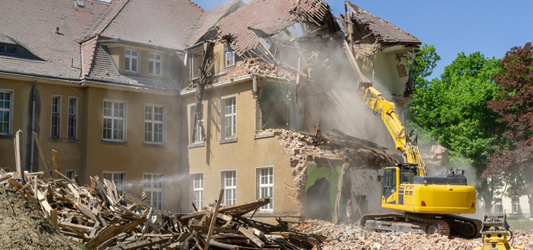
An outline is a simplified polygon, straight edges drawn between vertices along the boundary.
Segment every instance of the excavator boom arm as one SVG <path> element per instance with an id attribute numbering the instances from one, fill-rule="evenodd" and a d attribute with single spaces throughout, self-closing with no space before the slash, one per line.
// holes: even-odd
<path id="1" fill-rule="evenodd" d="M 372 87 L 366 88 L 363 100 L 367 106 L 371 108 L 375 114 L 379 114 L 393 138 L 397 150 L 401 151 L 404 158 L 407 163 L 412 163 L 417 164 L 417 176 L 426 176 L 426 171 L 425 164 L 419 152 L 419 149 L 417 145 L 411 142 L 406 130 L 395 111 L 395 104 L 384 99 L 379 91 Z"/>

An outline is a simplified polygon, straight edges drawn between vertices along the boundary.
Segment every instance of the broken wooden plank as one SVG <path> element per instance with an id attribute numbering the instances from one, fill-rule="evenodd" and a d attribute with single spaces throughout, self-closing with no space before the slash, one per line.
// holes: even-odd
<path id="1" fill-rule="evenodd" d="M 162 243 L 169 240 L 171 238 L 163 237 L 154 237 L 152 238 L 148 238 L 143 240 L 139 240 L 134 242 L 129 243 L 125 243 L 115 246 L 116 247 L 106 248 L 109 250 L 130 250 L 142 248 Z"/>
<path id="2" fill-rule="evenodd" d="M 57 209 L 52 209 L 50 212 L 51 216 L 50 217 L 52 225 L 55 229 L 58 229 L 58 222 L 57 213 Z"/>
<path id="3" fill-rule="evenodd" d="M 20 130 L 18 130 L 15 135 L 14 141 L 15 153 L 15 165 L 17 176 L 17 178 L 22 178 L 20 179 L 24 180 L 22 168 L 21 170 L 21 162 L 20 143 L 20 133 L 22 133 L 22 131 Z"/>
<path id="4" fill-rule="evenodd" d="M 222 201 L 224 193 L 224 189 L 221 189 L 220 191 L 219 198 L 217 201 L 215 208 L 215 210 L 212 217 L 211 216 L 211 221 L 210 225 L 206 239 L 206 242 L 210 242 L 213 231 L 214 228 L 218 217 L 217 216 L 217 215 L 219 211 L 220 205 Z M 210 249 L 209 248 L 209 244 L 206 246 L 206 250 Z"/>
<path id="5" fill-rule="evenodd" d="M 238 229 L 238 231 L 245 235 L 247 237 L 259 247 L 262 248 L 265 246 L 265 243 L 258 238 L 259 237 L 255 236 L 253 232 L 249 230 L 244 227 L 240 226 Z"/>
<path id="6" fill-rule="evenodd" d="M 53 161 L 53 168 L 55 171 L 59 171 L 58 160 L 58 152 L 56 150 L 52 149 Z"/>
<path id="7" fill-rule="evenodd" d="M 50 167 L 44 155 L 44 150 L 43 152 L 42 146 L 40 141 L 39 136 L 36 132 L 33 132 L 33 136 L 36 144 L 38 148 L 39 154 L 40 159 L 43 165 L 44 171 L 44 177 L 49 178 L 51 177 L 50 172 Z"/>
<path id="8" fill-rule="evenodd" d="M 97 247 L 101 244 L 113 237 L 121 233 L 126 232 L 136 227 L 141 224 L 147 219 L 145 214 L 144 216 L 123 226 L 119 223 L 115 223 L 110 225 L 101 231 L 100 232 L 96 237 L 92 239 L 85 245 L 86 249 L 93 249 Z"/>

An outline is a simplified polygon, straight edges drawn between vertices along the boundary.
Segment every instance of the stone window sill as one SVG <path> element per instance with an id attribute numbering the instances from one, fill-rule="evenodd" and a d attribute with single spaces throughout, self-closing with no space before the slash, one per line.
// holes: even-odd
<path id="1" fill-rule="evenodd" d="M 269 133 L 263 133 L 254 135 L 254 139 L 257 140 L 257 139 L 270 138 L 275 136 L 275 133 L 273 132 Z"/>
<path id="2" fill-rule="evenodd" d="M 126 141 L 116 141 L 104 140 L 99 141 L 103 144 L 107 144 L 120 145 L 128 145 L 128 142 Z"/>
<path id="3" fill-rule="evenodd" d="M 205 146 L 205 142 L 201 141 L 203 142 L 196 142 L 188 145 L 188 147 L 189 149 L 203 147 Z"/>
<path id="4" fill-rule="evenodd" d="M 238 141 L 237 138 L 237 137 L 233 138 L 230 138 L 219 140 L 219 144 L 235 143 Z"/>
<path id="5" fill-rule="evenodd" d="M 166 144 L 160 143 L 154 143 L 144 142 L 143 141 L 142 146 L 151 147 L 161 148 L 165 148 L 167 147 Z"/>
<path id="6" fill-rule="evenodd" d="M 50 137 L 49 139 L 48 137 L 48 141 L 53 142 L 58 142 L 75 143 L 79 143 L 79 140 L 77 139 L 60 138 L 54 138 Z"/>

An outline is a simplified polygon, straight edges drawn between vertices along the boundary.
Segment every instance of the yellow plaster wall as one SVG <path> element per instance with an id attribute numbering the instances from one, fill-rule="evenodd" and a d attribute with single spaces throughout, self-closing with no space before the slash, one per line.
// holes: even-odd
<path id="1" fill-rule="evenodd" d="M 159 95 L 126 91 L 122 91 L 99 88 L 90 88 L 88 92 L 88 117 L 89 117 L 87 134 L 89 139 L 87 143 L 87 176 L 102 175 L 103 171 L 127 171 L 127 192 L 138 196 L 142 191 L 142 179 L 144 173 L 164 173 L 166 178 L 164 194 L 165 202 L 164 210 L 177 211 L 177 198 L 178 140 L 178 100 L 176 95 Z M 102 141 L 103 135 L 103 100 L 127 101 L 126 113 L 127 127 L 126 137 L 127 145 L 112 144 Z M 144 110 L 145 104 L 161 105 L 165 107 L 165 143 L 163 147 L 147 146 L 144 142 Z"/>
<path id="2" fill-rule="evenodd" d="M 282 212 L 297 212 L 298 208 L 296 203 L 289 199 L 285 190 L 285 185 L 294 186 L 292 172 L 287 154 L 275 138 L 254 139 L 255 130 L 254 117 L 254 101 L 252 97 L 252 80 L 216 89 L 208 89 L 205 94 L 206 112 L 204 118 L 204 125 L 207 132 L 205 146 L 188 149 L 186 144 L 191 140 L 183 140 L 183 162 L 184 170 L 193 173 L 203 173 L 204 183 L 204 205 L 217 199 L 221 185 L 221 170 L 236 170 L 237 180 L 237 203 L 250 201 L 258 199 L 256 195 L 256 168 L 274 166 L 274 202 L 273 213 L 267 213 L 262 215 L 280 216 Z M 221 129 L 220 124 L 221 98 L 236 95 L 237 111 L 237 142 L 223 144 L 219 144 Z M 187 115 L 187 119 L 182 120 L 182 131 L 183 135 L 189 135 L 190 114 L 185 109 L 194 102 L 194 95 L 184 95 L 182 112 Z M 182 202 L 183 206 L 182 211 L 192 211 L 191 204 L 192 200 L 189 196 L 190 202 Z M 192 196 L 192 181 L 190 181 L 187 195 Z"/>

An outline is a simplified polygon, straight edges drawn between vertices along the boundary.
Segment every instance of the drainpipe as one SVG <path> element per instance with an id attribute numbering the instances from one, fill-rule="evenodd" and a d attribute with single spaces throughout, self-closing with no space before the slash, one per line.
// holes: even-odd
<path id="1" fill-rule="evenodd" d="M 36 90 L 37 80 L 35 80 L 33 88 L 32 101 L 32 121 L 31 119 L 32 125 L 32 132 L 30 136 L 31 136 L 31 144 L 30 163 L 30 173 L 33 172 L 34 156 L 34 141 L 33 137 L 35 130 L 35 117 L 36 109 L 35 111 L 36 94 Z"/>
<path id="2" fill-rule="evenodd" d="M 178 106 L 177 104 L 178 110 L 178 161 L 178 180 L 179 185 L 183 185 L 181 176 L 182 172 L 182 160 L 183 162 L 182 155 L 182 125 L 182 116 L 181 97 L 178 93 Z M 178 213 L 181 213 L 181 208 L 180 201 L 182 201 L 182 193 L 181 191 L 182 187 L 179 187 L 177 191 L 178 191 Z"/>
<path id="3" fill-rule="evenodd" d="M 252 74 L 253 80 L 253 92 L 256 93 L 257 93 L 257 78 L 254 72 L 252 71 L 249 72 Z"/>

